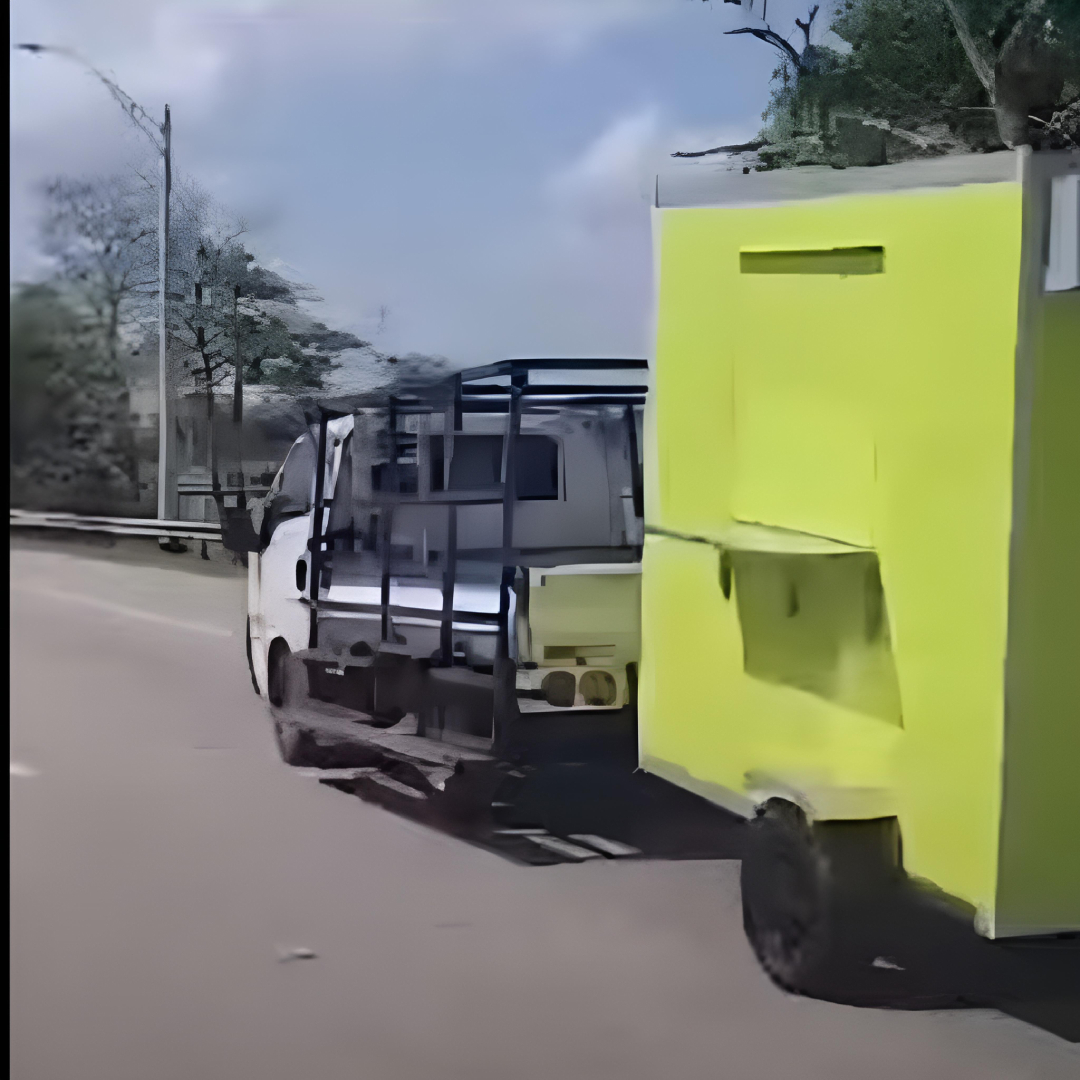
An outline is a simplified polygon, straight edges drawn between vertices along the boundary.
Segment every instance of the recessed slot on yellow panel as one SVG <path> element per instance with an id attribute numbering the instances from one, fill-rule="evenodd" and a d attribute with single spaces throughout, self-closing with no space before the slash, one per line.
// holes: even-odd
<path id="1" fill-rule="evenodd" d="M 610 657 L 615 655 L 615 645 L 546 645 L 544 649 L 544 660 L 575 660 L 579 658 L 602 657 Z"/>
<path id="2" fill-rule="evenodd" d="M 740 272 L 746 274 L 823 274 L 840 276 L 884 273 L 884 247 L 875 246 L 824 249 L 782 250 L 757 251 L 749 250 L 740 251 Z"/>

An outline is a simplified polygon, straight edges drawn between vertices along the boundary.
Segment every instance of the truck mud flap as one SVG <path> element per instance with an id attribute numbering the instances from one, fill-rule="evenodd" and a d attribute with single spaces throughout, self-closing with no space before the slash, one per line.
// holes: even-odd
<path id="1" fill-rule="evenodd" d="M 573 762 L 608 762 L 633 769 L 637 763 L 637 709 L 632 705 L 616 711 L 612 711 L 548 713 L 520 715 L 505 727 L 499 749 L 500 755 L 508 759 L 542 763 Z"/>
<path id="2" fill-rule="evenodd" d="M 427 734 L 437 737 L 438 732 L 447 730 L 484 739 L 492 739 L 495 702 L 495 676 L 465 668 L 444 668 L 430 668 L 424 680 L 424 699 L 421 707 L 424 729 Z"/>

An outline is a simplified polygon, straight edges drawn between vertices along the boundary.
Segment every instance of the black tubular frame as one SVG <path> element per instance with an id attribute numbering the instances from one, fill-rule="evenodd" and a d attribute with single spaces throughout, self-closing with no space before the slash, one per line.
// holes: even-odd
<path id="1" fill-rule="evenodd" d="M 381 399 L 389 420 L 391 491 L 378 493 L 375 500 L 382 550 L 380 605 L 339 604 L 318 598 L 322 580 L 323 548 L 334 539 L 322 531 L 326 508 L 327 434 L 329 421 L 355 412 L 353 404 L 330 402 L 316 406 L 312 421 L 318 423 L 318 452 L 307 603 L 310 607 L 309 648 L 318 648 L 318 610 L 352 610 L 381 615 L 381 640 L 389 642 L 393 616 L 437 619 L 440 626 L 439 665 L 452 666 L 453 622 L 492 624 L 496 617 L 453 610 L 453 598 L 460 552 L 457 543 L 457 509 L 458 505 L 502 504 L 501 548 L 467 550 L 473 560 L 502 562 L 496 657 L 506 659 L 509 655 L 509 610 L 517 568 L 539 558 L 545 566 L 550 556 L 559 552 L 582 561 L 633 561 L 638 552 L 620 548 L 513 548 L 517 441 L 524 412 L 550 412 L 562 406 L 624 406 L 628 432 L 634 513 L 643 517 L 643 490 L 635 407 L 644 405 L 648 388 L 645 384 L 529 384 L 531 372 L 648 370 L 648 361 L 641 359 L 511 359 L 461 371 L 444 382 L 420 389 L 414 394 L 402 392 Z M 452 416 L 454 432 L 461 432 L 465 413 L 506 413 L 508 432 L 503 444 L 502 483 L 488 493 L 425 491 L 403 495 L 397 491 L 398 416 L 431 413 L 444 410 Z M 448 539 L 440 610 L 415 609 L 390 605 L 391 529 L 394 506 L 402 504 L 445 505 L 448 516 Z M 484 380 L 508 379 L 508 385 L 492 384 Z"/>
<path id="2" fill-rule="evenodd" d="M 322 411 L 319 422 L 318 450 L 315 480 L 312 535 L 309 545 L 309 596 L 311 606 L 309 620 L 309 648 L 316 648 L 318 641 L 318 623 L 317 619 L 319 592 L 322 574 L 323 531 L 326 460 L 326 453 L 329 417 L 328 413 Z"/>

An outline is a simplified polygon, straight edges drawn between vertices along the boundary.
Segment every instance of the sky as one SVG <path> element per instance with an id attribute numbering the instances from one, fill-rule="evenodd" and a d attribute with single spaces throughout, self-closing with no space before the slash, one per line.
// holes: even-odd
<path id="1" fill-rule="evenodd" d="M 157 118 L 171 105 L 174 166 L 196 179 L 248 226 L 247 244 L 262 263 L 313 285 L 324 299 L 313 314 L 390 352 L 436 353 L 460 365 L 512 356 L 649 356 L 652 282 L 649 211 L 655 175 L 671 153 L 748 140 L 759 130 L 777 54 L 749 36 L 725 37 L 724 32 L 754 19 L 745 6 L 686 0 L 13 0 L 11 39 L 74 48 Z M 11 280 L 31 280 L 48 272 L 35 249 L 40 184 L 49 178 L 120 172 L 144 155 L 144 143 L 100 82 L 66 57 L 15 52 L 11 59 Z M 806 5 L 769 0 L 769 24 L 786 37 Z"/>

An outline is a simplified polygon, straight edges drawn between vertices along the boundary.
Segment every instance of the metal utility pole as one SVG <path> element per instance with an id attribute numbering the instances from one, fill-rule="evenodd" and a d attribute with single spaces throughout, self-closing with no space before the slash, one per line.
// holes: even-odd
<path id="1" fill-rule="evenodd" d="M 178 517 L 179 505 L 175 460 L 175 442 L 169 398 L 167 354 L 167 302 L 169 217 L 171 185 L 171 111 L 166 103 L 161 131 L 161 181 L 159 187 L 159 433 L 158 520 L 173 520 Z"/>
<path id="2" fill-rule="evenodd" d="M 238 302 L 242 287 L 237 283 L 233 288 L 233 311 L 234 365 L 233 420 L 238 426 L 242 421 L 243 408 L 242 393 L 242 360 L 240 348 L 240 328 L 238 318 Z"/>
<path id="3" fill-rule="evenodd" d="M 238 302 L 241 292 L 241 286 L 236 283 L 233 288 L 234 385 L 233 390 L 233 420 L 236 427 L 236 440 L 238 463 L 240 474 L 240 489 L 237 495 L 237 506 L 242 509 L 246 507 L 244 473 L 243 434 L 242 430 L 243 404 L 242 358 L 240 344 L 241 335 L 238 314 Z"/>
<path id="4" fill-rule="evenodd" d="M 158 225 L 159 267 L 158 311 L 159 319 L 159 443 L 157 519 L 172 521 L 178 518 L 178 491 L 175 456 L 175 436 L 168 383 L 167 344 L 167 306 L 169 215 L 171 183 L 171 117 L 169 105 L 165 104 L 164 123 L 157 122 L 110 78 L 72 50 L 62 47 L 23 43 L 16 47 L 35 55 L 50 53 L 65 56 L 86 68 L 102 82 L 133 124 L 149 138 L 161 156 L 161 181 L 159 185 L 159 221 Z"/>

